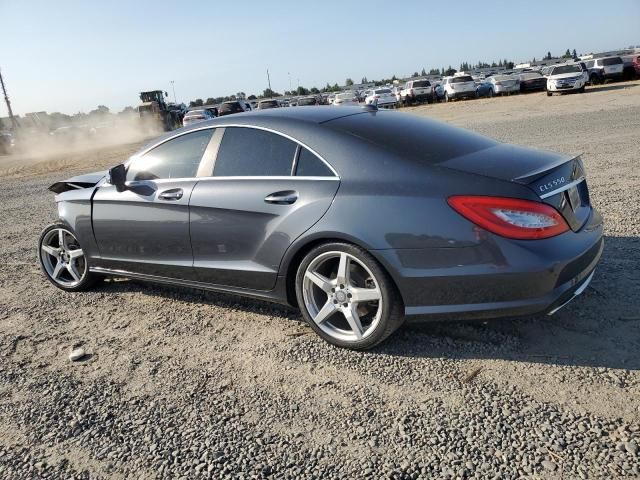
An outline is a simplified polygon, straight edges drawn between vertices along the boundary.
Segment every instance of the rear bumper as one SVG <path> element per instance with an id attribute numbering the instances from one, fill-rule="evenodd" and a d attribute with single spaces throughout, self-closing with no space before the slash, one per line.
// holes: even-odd
<path id="1" fill-rule="evenodd" d="M 448 96 L 453 99 L 468 98 L 475 98 L 476 94 L 476 93 L 475 89 L 471 91 L 457 92 L 449 93 Z"/>
<path id="2" fill-rule="evenodd" d="M 534 241 L 514 241 L 485 233 L 477 244 L 463 247 L 410 250 L 378 250 L 372 252 L 391 274 L 399 288 L 405 304 L 405 316 L 424 320 L 477 319 L 532 315 L 551 311 L 567 303 L 591 276 L 603 252 L 602 224 L 598 214 L 597 218 L 578 233 L 571 232 L 549 239 Z"/>

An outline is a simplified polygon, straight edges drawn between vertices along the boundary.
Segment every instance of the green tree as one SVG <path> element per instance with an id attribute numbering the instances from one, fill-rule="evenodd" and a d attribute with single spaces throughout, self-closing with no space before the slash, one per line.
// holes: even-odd
<path id="1" fill-rule="evenodd" d="M 205 103 L 207 105 L 211 105 L 216 103 L 214 97 L 208 97 Z"/>
<path id="2" fill-rule="evenodd" d="M 453 76 L 456 72 L 457 74 L 457 70 L 452 68 L 450 65 L 449 67 L 446 71 L 445 70 L 443 75 L 448 76 Z"/>
<path id="3" fill-rule="evenodd" d="M 546 56 L 544 58 L 545 60 L 549 60 L 552 59 L 552 56 L 550 51 L 548 51 Z"/>
<path id="4" fill-rule="evenodd" d="M 311 94 L 319 94 L 320 92 L 319 88 L 313 87 L 309 90 Z M 350 84 L 353 85 L 353 84 L 354 83 Z"/>
<path id="5" fill-rule="evenodd" d="M 426 76 L 427 74 L 425 68 L 423 68 L 421 72 L 421 76 Z"/>
<path id="6" fill-rule="evenodd" d="M 247 97 L 249 101 L 250 100 L 257 100 L 257 99 L 256 95 L 252 94 Z"/>
<path id="7" fill-rule="evenodd" d="M 571 54 L 570 49 L 567 49 L 565 53 L 562 57 L 563 58 L 571 58 Z"/>
<path id="8" fill-rule="evenodd" d="M 353 80 L 351 78 L 347 78 L 345 82 L 345 85 L 348 86 L 353 86 L 354 84 Z"/>
<path id="9" fill-rule="evenodd" d="M 307 95 L 309 94 L 309 90 L 301 86 L 299 86 L 295 92 L 297 96 L 298 94 L 299 96 L 303 95 Z"/>
<path id="10" fill-rule="evenodd" d="M 276 92 L 271 89 L 268 88 L 264 90 L 262 96 L 264 98 L 272 98 L 282 96 L 280 93 Z"/>
<path id="11" fill-rule="evenodd" d="M 433 69 L 430 69 L 428 74 L 431 75 L 440 75 L 440 70 L 436 68 L 431 68 Z"/>
<path id="12" fill-rule="evenodd" d="M 572 57 L 575 58 L 577 58 L 578 57 L 577 53 L 575 49 L 573 49 L 572 53 Z"/>
<path id="13" fill-rule="evenodd" d="M 366 77 L 362 77 L 361 82 L 363 84 L 369 83 L 367 77 L 365 76 Z"/>
<path id="14" fill-rule="evenodd" d="M 416 71 L 412 74 L 412 78 L 418 77 L 420 76 L 418 72 Z"/>

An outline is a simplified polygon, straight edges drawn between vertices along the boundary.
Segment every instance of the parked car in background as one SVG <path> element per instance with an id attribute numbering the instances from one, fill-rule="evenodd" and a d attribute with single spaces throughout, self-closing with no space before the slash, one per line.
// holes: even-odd
<path id="1" fill-rule="evenodd" d="M 470 75 L 457 75 L 457 74 L 451 77 L 446 77 L 443 79 L 444 97 L 445 102 L 462 98 L 475 98 L 476 94 L 476 83 Z"/>
<path id="2" fill-rule="evenodd" d="M 396 103 L 399 104 L 401 103 L 401 92 L 404 87 L 405 86 L 396 86 L 391 89 L 391 90 L 396 99 Z"/>
<path id="3" fill-rule="evenodd" d="M 520 93 L 520 81 L 518 76 L 504 75 L 494 75 L 494 76 L 487 78 L 486 82 L 490 83 L 492 90 L 492 95 L 509 95 L 513 93 Z"/>
<path id="4" fill-rule="evenodd" d="M 520 91 L 523 92 L 542 91 L 546 90 L 546 86 L 547 80 L 541 73 L 533 71 L 520 73 L 519 78 Z"/>
<path id="5" fill-rule="evenodd" d="M 481 81 L 476 83 L 476 96 L 477 98 L 486 97 L 493 97 L 493 91 L 492 84 L 489 82 L 485 81 Z"/>
<path id="6" fill-rule="evenodd" d="M 624 67 L 624 63 L 620 57 L 607 57 L 605 58 L 600 58 L 587 61 L 586 64 L 589 74 L 589 82 L 593 85 L 603 83 L 607 80 L 622 80 Z"/>
<path id="7" fill-rule="evenodd" d="M 298 98 L 297 105 L 300 106 L 308 106 L 319 105 L 319 103 L 317 97 L 313 96 L 306 96 L 308 97 L 303 97 L 299 99 Z"/>
<path id="8" fill-rule="evenodd" d="M 272 99 L 267 99 L 265 100 L 261 100 L 258 102 L 257 109 L 260 110 L 270 109 L 275 108 L 279 108 L 280 106 L 278 100 Z"/>
<path id="9" fill-rule="evenodd" d="M 402 104 L 409 105 L 417 102 L 420 103 L 424 102 L 433 103 L 433 94 L 430 81 L 423 79 L 419 80 L 411 80 L 407 82 L 400 92 L 400 100 Z"/>
<path id="10" fill-rule="evenodd" d="M 396 98 L 393 94 L 390 88 L 378 88 L 371 91 L 370 95 L 366 97 L 365 102 L 368 105 L 374 104 L 381 108 L 396 107 Z"/>
<path id="11" fill-rule="evenodd" d="M 432 92 L 434 101 L 439 102 L 444 100 L 444 95 L 445 93 L 444 88 L 441 80 L 434 85 L 432 85 Z"/>
<path id="12" fill-rule="evenodd" d="M 247 102 L 235 100 L 236 101 L 231 101 L 223 102 L 220 106 L 218 110 L 218 116 L 223 116 L 238 113 L 242 113 L 249 110 L 250 112 L 251 108 Z"/>
<path id="13" fill-rule="evenodd" d="M 586 79 L 583 73 L 582 67 L 577 63 L 575 64 L 567 64 L 553 67 L 547 79 L 547 95 L 550 96 L 554 93 L 572 92 L 584 92 L 586 83 Z"/>
<path id="14" fill-rule="evenodd" d="M 210 120 L 216 117 L 216 116 L 212 114 L 210 110 L 206 109 L 194 109 L 196 110 L 191 110 L 187 112 L 183 118 L 183 126 L 186 126 L 203 121 Z"/>
<path id="15" fill-rule="evenodd" d="M 635 56 L 632 61 L 632 63 L 635 73 L 636 77 L 640 77 L 640 56 Z"/>
<path id="16" fill-rule="evenodd" d="M 333 101 L 333 105 L 338 106 L 353 106 L 359 104 L 358 99 L 354 91 L 347 91 L 349 92 L 344 92 L 336 94 Z"/>
<path id="17" fill-rule="evenodd" d="M 15 140 L 11 132 L 7 131 L 2 131 L 0 134 L 0 154 L 8 154 L 12 153 L 15 148 Z"/>

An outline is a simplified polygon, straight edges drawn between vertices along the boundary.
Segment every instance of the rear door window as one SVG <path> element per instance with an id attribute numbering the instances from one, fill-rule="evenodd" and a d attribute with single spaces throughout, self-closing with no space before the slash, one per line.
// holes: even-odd
<path id="1" fill-rule="evenodd" d="M 205 129 L 176 137 L 154 148 L 143 155 L 134 159 L 128 167 L 126 181 L 139 180 L 149 180 L 179 178 L 195 178 L 201 160 L 215 129 Z"/>
<path id="2" fill-rule="evenodd" d="M 236 127 L 227 127 L 222 138 L 214 168 L 213 175 L 217 177 L 224 176 L 290 176 L 294 157 L 297 147 L 296 143 L 280 135 L 254 128 Z"/>
<path id="3" fill-rule="evenodd" d="M 335 176 L 329 167 L 315 155 L 307 149 L 303 147 L 301 147 L 296 168 L 295 176 L 320 177 L 331 177 Z"/>
<path id="4" fill-rule="evenodd" d="M 613 65 L 622 64 L 622 59 L 618 57 L 613 57 L 615 58 L 606 58 L 601 61 L 602 65 L 605 66 L 609 66 Z"/>

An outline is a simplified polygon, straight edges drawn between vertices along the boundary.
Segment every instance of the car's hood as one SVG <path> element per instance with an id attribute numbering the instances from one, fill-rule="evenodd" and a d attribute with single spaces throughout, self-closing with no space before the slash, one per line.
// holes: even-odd
<path id="1" fill-rule="evenodd" d="M 58 194 L 67 191 L 77 189 L 89 188 L 94 186 L 107 175 L 107 171 L 99 171 L 101 172 L 96 172 L 73 177 L 66 180 L 57 182 L 50 186 L 49 190 Z"/>

